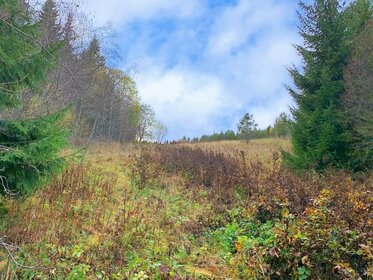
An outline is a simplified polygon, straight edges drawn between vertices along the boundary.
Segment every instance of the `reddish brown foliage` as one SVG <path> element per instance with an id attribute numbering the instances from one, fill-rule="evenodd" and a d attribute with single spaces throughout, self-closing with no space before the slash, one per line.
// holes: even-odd
<path id="1" fill-rule="evenodd" d="M 97 189 L 102 193 L 109 198 L 112 194 L 116 178 L 113 176 L 111 180 L 103 179 L 99 177 L 95 178 L 88 184 L 87 179 L 88 167 L 81 165 L 76 165 L 64 172 L 60 177 L 55 179 L 51 185 L 40 191 L 33 197 L 27 199 L 31 202 L 22 204 L 14 203 L 14 207 L 10 207 L 9 217 L 14 217 L 13 225 L 8 227 L 10 231 L 5 233 L 9 240 L 17 244 L 21 244 L 45 241 L 63 245 L 69 242 L 68 237 L 74 236 L 74 231 L 77 227 L 88 231 L 92 228 L 99 228 L 104 226 L 102 223 L 104 214 L 104 209 L 98 208 L 93 212 L 87 207 L 89 202 L 94 202 L 97 197 Z M 94 224 L 88 226 L 83 224 L 93 215 L 95 215 Z M 47 211 L 48 215 L 44 215 Z M 38 202 L 35 205 L 34 201 Z M 81 203 L 84 202 L 86 206 Z"/>
<path id="2" fill-rule="evenodd" d="M 184 146 L 160 145 L 153 148 L 145 149 L 137 159 L 134 172 L 141 177 L 142 186 L 163 172 L 181 174 L 186 177 L 188 186 L 198 185 L 203 186 L 210 190 L 211 199 L 215 200 L 214 205 L 218 209 L 223 205 L 231 207 L 240 202 L 244 201 L 245 207 L 255 200 L 259 205 L 258 210 L 259 218 L 263 221 L 280 216 L 282 209 L 286 206 L 292 214 L 299 216 L 303 215 L 306 208 L 312 205 L 313 201 L 317 198 L 322 189 L 332 189 L 336 195 L 329 207 L 341 219 L 354 228 L 360 228 L 365 232 L 369 233 L 372 226 L 371 221 L 373 178 L 368 176 L 363 180 L 352 180 L 349 173 L 341 171 L 329 171 L 322 175 L 311 172 L 307 173 L 297 174 L 283 165 L 278 155 L 274 154 L 272 164 L 266 165 L 259 161 L 247 161 L 243 152 L 237 157 L 228 156 L 222 153 L 214 151 L 206 151 Z M 351 203 L 357 203 L 360 207 L 351 207 Z"/>

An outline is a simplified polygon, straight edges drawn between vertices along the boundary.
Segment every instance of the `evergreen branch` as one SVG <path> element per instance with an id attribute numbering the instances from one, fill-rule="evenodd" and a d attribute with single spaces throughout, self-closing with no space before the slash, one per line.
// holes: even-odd
<path id="1" fill-rule="evenodd" d="M 77 84 L 80 89 L 84 89 L 83 88 L 80 84 L 74 77 L 74 75 L 72 71 L 62 62 L 55 56 L 39 41 L 33 38 L 29 35 L 18 28 L 6 20 L 2 18 L 0 18 L 0 22 L 1 21 L 18 32 L 20 34 L 28 40 L 38 45 L 54 60 L 58 63 L 66 70 L 67 70 L 73 81 Z"/>

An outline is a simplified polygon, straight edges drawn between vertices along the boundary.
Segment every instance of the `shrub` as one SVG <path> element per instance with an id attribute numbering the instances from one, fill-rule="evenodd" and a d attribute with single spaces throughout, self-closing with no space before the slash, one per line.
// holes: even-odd
<path id="1" fill-rule="evenodd" d="M 328 170 L 323 176 L 313 172 L 297 174 L 285 167 L 276 154 L 271 165 L 265 165 L 260 162 L 247 162 L 244 152 L 236 158 L 217 152 L 200 150 L 185 146 L 155 146 L 144 153 L 138 158 L 158 169 L 163 168 L 156 173 L 182 174 L 190 186 L 199 185 L 209 190 L 209 198 L 215 210 L 216 215 L 223 214 L 224 219 L 219 222 L 218 226 L 210 224 L 213 239 L 221 251 L 221 255 L 230 268 L 231 274 L 240 279 L 360 279 L 364 277 L 372 276 L 372 252 L 371 235 L 373 223 L 371 219 L 372 203 L 371 195 L 372 177 L 367 176 L 365 180 L 353 180 L 348 173 L 342 171 Z"/>

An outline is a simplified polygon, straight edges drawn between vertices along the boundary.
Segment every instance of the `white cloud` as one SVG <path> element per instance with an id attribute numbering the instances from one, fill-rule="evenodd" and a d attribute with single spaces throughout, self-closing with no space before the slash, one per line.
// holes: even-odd
<path id="1" fill-rule="evenodd" d="M 143 101 L 151 105 L 155 110 L 159 119 L 165 123 L 169 130 L 169 138 L 177 138 L 184 135 L 195 136 L 216 131 L 235 128 L 235 124 L 244 112 L 252 113 L 262 129 L 272 123 L 277 115 L 282 111 L 286 111 L 292 101 L 283 85 L 291 81 L 285 67 L 299 61 L 292 44 L 299 41 L 296 29 L 295 1 L 255 0 L 238 0 L 236 4 L 231 4 L 212 10 L 208 8 L 208 1 L 196 0 L 136 0 L 116 0 L 112 1 L 96 0 L 90 2 L 90 9 L 94 11 L 99 22 L 110 20 L 123 31 L 120 35 L 124 46 L 126 65 L 138 64 L 138 73 L 135 78 Z M 136 28 L 130 26 L 135 22 Z"/>
<path id="2" fill-rule="evenodd" d="M 85 8 L 92 12 L 97 23 L 102 25 L 109 21 L 117 27 L 123 27 L 127 24 L 139 20 L 148 20 L 153 18 L 166 17 L 173 17 L 184 18 L 192 15 L 198 12 L 200 5 L 198 0 L 171 0 L 173 1 L 165 0 L 87 0 L 83 0 L 83 4 Z"/>
<path id="3" fill-rule="evenodd" d="M 136 79 L 143 101 L 153 106 L 159 119 L 167 125 L 173 137 L 182 137 L 183 135 L 194 136 L 200 135 L 202 131 L 211 133 L 220 129 L 219 124 L 213 121 L 218 117 L 228 117 L 230 108 L 234 107 L 237 102 L 233 96 L 226 95 L 226 91 L 223 84 L 215 77 L 203 73 L 190 71 L 183 69 L 172 69 L 162 72 L 156 67 L 140 74 Z"/>
<path id="4" fill-rule="evenodd" d="M 298 56 L 293 46 L 299 39 L 296 31 L 295 20 L 295 6 L 288 2 L 272 1 L 253 1 L 241 0 L 234 6 L 223 10 L 222 14 L 216 17 L 204 55 L 211 61 L 215 61 L 214 65 L 220 65 L 219 70 L 213 70 L 224 82 L 224 84 L 229 85 L 232 93 L 237 99 L 241 100 L 240 106 L 231 109 L 242 113 L 249 111 L 253 114 L 262 129 L 273 123 L 276 116 L 283 111 L 288 111 L 288 106 L 292 104 L 292 100 L 283 85 L 291 82 L 286 67 L 293 63 L 297 64 L 299 60 Z"/>
<path id="5" fill-rule="evenodd" d="M 219 56 L 224 55 L 228 55 L 236 48 L 240 48 L 249 40 L 255 40 L 259 36 L 263 36 L 263 33 L 274 31 L 274 29 L 278 28 L 278 24 L 283 25 L 286 21 L 286 17 L 289 13 L 289 7 L 286 3 L 270 0 L 263 1 L 255 0 L 257 1 L 240 0 L 235 6 L 229 7 L 223 10 L 222 14 L 216 17 L 208 45 L 208 52 L 213 55 Z"/>

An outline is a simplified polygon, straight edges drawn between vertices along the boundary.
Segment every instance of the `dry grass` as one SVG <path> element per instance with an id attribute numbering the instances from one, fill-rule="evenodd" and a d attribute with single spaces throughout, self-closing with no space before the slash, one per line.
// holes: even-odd
<path id="1" fill-rule="evenodd" d="M 221 218 L 221 228 L 216 232 L 217 246 L 221 246 L 223 254 L 228 254 L 226 267 L 230 268 L 226 275 L 235 279 L 282 279 L 290 274 L 294 278 L 330 279 L 358 279 L 365 275 L 373 276 L 373 260 L 371 239 L 373 230 L 372 209 L 372 195 L 373 177 L 368 174 L 355 181 L 348 172 L 331 170 L 322 175 L 311 172 L 297 174 L 285 167 L 275 155 L 271 164 L 265 164 L 254 157 L 248 159 L 243 151 L 239 156 L 207 149 L 202 149 L 195 145 L 170 146 L 160 146 L 144 151 L 138 161 L 137 172 L 144 182 L 161 174 L 180 174 L 185 176 L 189 187 L 204 186 L 209 192 L 209 197 L 215 216 Z M 149 169 L 149 162 L 155 170 Z M 208 222 L 209 227 L 214 223 Z"/>
<path id="2" fill-rule="evenodd" d="M 350 273 L 349 269 L 356 268 L 356 275 L 366 270 L 372 248 L 368 241 L 373 223 L 371 217 L 371 189 L 373 177 L 354 182 L 347 173 L 334 171 L 322 176 L 310 173 L 300 176 L 285 168 L 275 154 L 281 149 L 289 149 L 289 142 L 283 139 L 252 140 L 249 144 L 240 141 L 173 145 L 139 145 L 101 144 L 90 147 L 82 164 L 74 164 L 50 185 L 27 199 L 4 201 L 9 213 L 0 225 L 8 240 L 20 245 L 30 255 L 17 254 L 17 260 L 24 264 L 41 266 L 48 269 L 31 271 L 12 268 L 12 275 L 21 279 L 148 279 L 255 279 L 264 279 L 271 273 L 289 274 L 295 272 L 306 251 L 310 266 L 304 265 L 304 269 L 318 269 L 318 255 L 321 250 L 330 261 L 323 264 L 324 271 L 316 271 L 333 275 L 333 266 L 343 275 Z M 292 253 L 284 259 L 276 257 L 282 250 Z M 269 245 L 262 244 L 272 233 L 275 241 Z M 248 246 L 250 238 L 255 238 L 255 250 Z M 6 267 L 0 251 L 0 269 Z M 332 279 L 356 279 L 343 276 Z M 302 242 L 299 236 L 306 236 Z"/>
<path id="3" fill-rule="evenodd" d="M 53 279 L 56 274 L 66 279 L 95 279 L 107 274 L 108 279 L 136 279 L 136 275 L 144 271 L 149 275 L 184 274 L 186 265 L 192 267 L 200 261 L 200 246 L 189 239 L 188 234 L 199 234 L 202 230 L 204 222 L 212 213 L 206 191 L 199 187 L 185 189 L 183 179 L 177 176 L 161 176 L 143 188 L 139 189 L 136 178 L 131 178 L 131 172 L 134 156 L 140 152 L 139 146 L 113 144 L 109 145 L 91 147 L 83 164 L 73 165 L 50 185 L 28 198 L 19 201 L 7 200 L 5 202 L 9 211 L 3 232 L 9 242 L 19 245 L 28 252 L 27 256 L 20 255 L 18 259 L 20 263 L 48 268 L 44 270 L 37 270 L 31 274 L 27 271 L 20 269 L 11 272 L 14 277 L 38 279 Z M 219 262 L 206 257 L 204 263 L 215 264 Z M 0 254 L 0 267 L 9 267 L 2 263 Z M 184 253 L 196 251 L 192 255 Z"/>
<path id="4" fill-rule="evenodd" d="M 186 146 L 191 147 L 200 148 L 204 150 L 211 150 L 215 152 L 220 152 L 227 155 L 235 157 L 240 155 L 243 151 L 248 159 L 258 160 L 263 161 L 261 160 L 267 161 L 272 159 L 272 155 L 277 152 L 281 150 L 289 151 L 291 147 L 290 145 L 290 141 L 286 139 L 277 138 L 275 139 L 264 139 L 252 140 L 247 143 L 244 141 L 227 141 L 207 142 L 187 143 L 179 144 L 182 146 Z"/>

